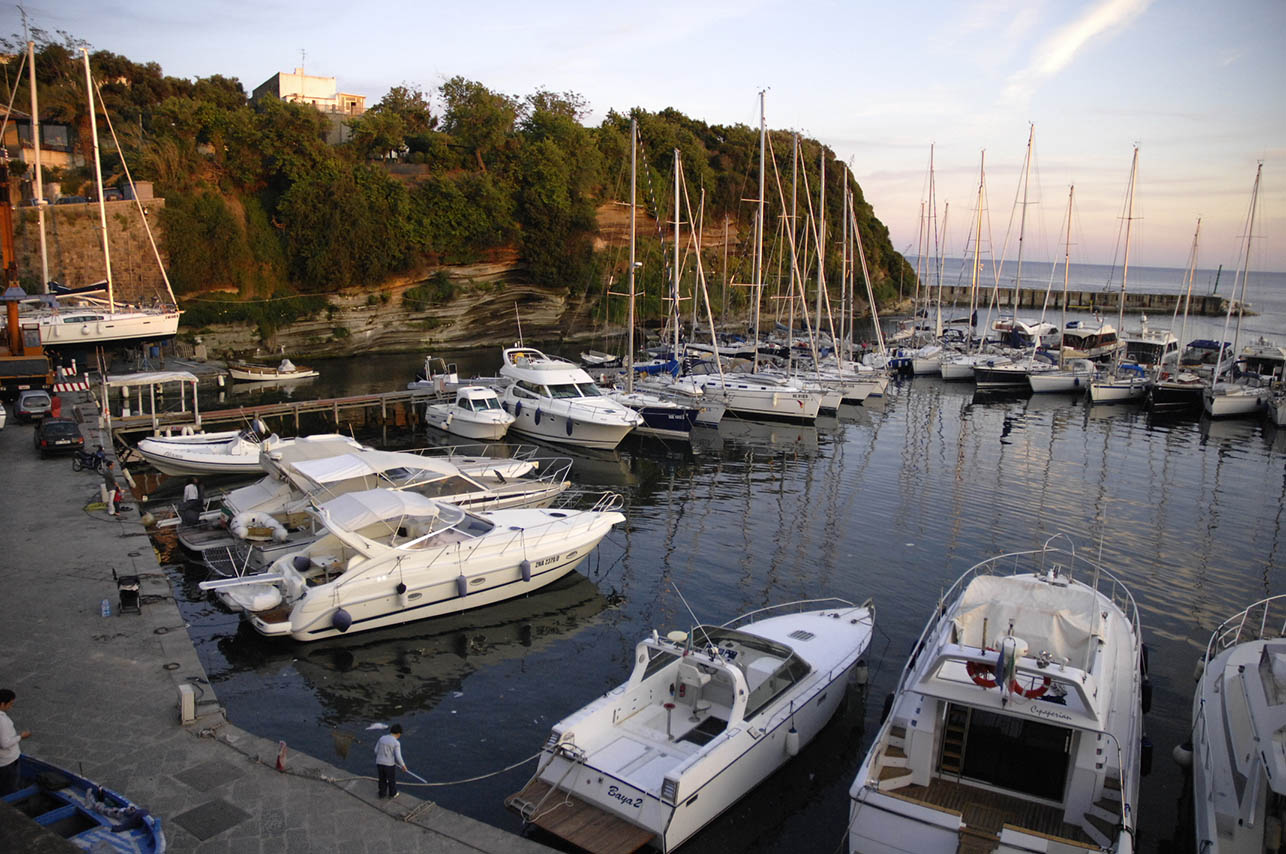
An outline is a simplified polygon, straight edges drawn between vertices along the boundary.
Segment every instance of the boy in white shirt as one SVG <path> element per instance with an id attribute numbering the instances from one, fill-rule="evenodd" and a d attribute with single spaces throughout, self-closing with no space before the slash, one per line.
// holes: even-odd
<path id="1" fill-rule="evenodd" d="M 7 713 L 15 703 L 16 695 L 11 689 L 0 689 L 0 796 L 9 794 L 17 790 L 20 779 L 19 775 L 20 741 L 31 736 L 31 731 L 18 732 Z"/>
<path id="2" fill-rule="evenodd" d="M 402 725 L 394 723 L 390 729 L 389 733 L 381 737 L 376 744 L 375 753 L 378 774 L 379 798 L 396 798 L 398 794 L 396 786 L 396 769 L 399 765 L 404 772 L 408 770 L 401 753 L 400 740 L 402 732 Z"/>

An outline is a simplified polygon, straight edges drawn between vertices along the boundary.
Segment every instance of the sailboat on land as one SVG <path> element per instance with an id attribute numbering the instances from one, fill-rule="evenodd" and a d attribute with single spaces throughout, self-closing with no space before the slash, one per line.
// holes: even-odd
<path id="1" fill-rule="evenodd" d="M 143 209 L 136 192 L 132 194 L 159 266 L 165 291 L 165 300 L 158 299 L 151 305 L 123 303 L 116 296 L 107 231 L 107 215 L 99 149 L 97 117 L 94 98 L 95 86 L 91 75 L 88 51 L 82 47 L 97 188 L 98 225 L 106 275 L 100 289 L 61 296 L 47 294 L 29 298 L 24 319 L 34 320 L 38 326 L 42 345 L 47 348 L 64 349 L 89 349 L 102 344 L 161 340 L 176 335 L 180 313 Z M 28 55 L 31 62 L 31 78 L 33 123 L 39 121 L 34 69 L 34 43 L 28 42 Z M 49 283 L 47 256 L 44 251 L 44 226 L 42 209 L 40 221 L 42 253 L 42 283 Z M 35 201 L 39 209 L 44 207 L 43 189 L 37 185 Z M 39 162 L 39 132 L 32 135 Z M 37 184 L 42 180 L 37 168 Z"/>

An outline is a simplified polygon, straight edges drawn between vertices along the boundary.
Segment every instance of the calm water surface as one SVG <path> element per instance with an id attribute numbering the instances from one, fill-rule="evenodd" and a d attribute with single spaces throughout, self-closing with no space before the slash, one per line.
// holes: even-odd
<path id="1" fill-rule="evenodd" d="M 734 421 L 697 433 L 691 447 L 630 440 L 615 453 L 575 456 L 573 479 L 586 490 L 614 490 L 626 497 L 628 522 L 614 530 L 579 572 L 545 593 L 462 615 L 318 644 L 267 643 L 196 591 L 201 572 L 181 569 L 191 632 L 216 692 L 236 724 L 361 774 L 371 774 L 375 723 L 402 722 L 407 764 L 429 780 L 457 780 L 500 769 L 536 753 L 554 722 L 627 678 L 635 642 L 649 632 L 690 626 L 676 587 L 703 621 L 720 622 L 771 603 L 827 596 L 876 601 L 877 621 L 868 691 L 851 690 L 846 711 L 798 759 L 686 847 L 686 851 L 831 852 L 842 846 L 847 822 L 847 790 L 878 723 L 881 706 L 943 589 L 975 562 L 1004 551 L 1037 547 L 1052 534 L 1066 532 L 1120 577 L 1137 598 L 1151 655 L 1156 698 L 1146 726 L 1156 748 L 1153 772 L 1144 780 L 1138 812 L 1142 851 L 1164 851 L 1191 836 L 1183 823 L 1183 777 L 1169 757 L 1172 746 L 1187 739 L 1195 660 L 1216 623 L 1260 596 L 1286 592 L 1286 432 L 1261 422 L 1155 418 L 1133 407 L 1098 408 L 1064 397 L 982 399 L 970 387 L 918 379 L 893 388 L 883 404 L 849 408 L 808 428 Z M 312 396 L 394 389 L 412 376 L 422 357 L 409 355 L 322 361 L 320 380 L 294 394 Z M 533 765 L 479 782 L 431 790 L 426 797 L 488 823 L 518 830 L 501 801 L 524 785 Z M 366 439 L 403 448 L 441 441 L 443 436 L 394 430 Z M 460 355 L 462 371 L 494 371 L 499 349 Z M 257 398 L 226 392 L 227 403 Z"/>

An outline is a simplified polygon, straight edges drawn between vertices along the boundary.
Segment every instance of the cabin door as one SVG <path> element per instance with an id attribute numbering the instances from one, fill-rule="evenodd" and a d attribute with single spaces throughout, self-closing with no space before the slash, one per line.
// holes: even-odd
<path id="1" fill-rule="evenodd" d="M 969 779 L 1058 803 L 1063 803 L 1071 756 L 1072 730 L 1041 722 L 948 703 L 943 739 L 939 757 L 939 773 Z"/>

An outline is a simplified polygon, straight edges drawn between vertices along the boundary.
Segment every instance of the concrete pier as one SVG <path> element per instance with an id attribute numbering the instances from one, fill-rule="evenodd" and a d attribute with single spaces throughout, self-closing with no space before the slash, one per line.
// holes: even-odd
<path id="1" fill-rule="evenodd" d="M 1150 312 L 1158 316 L 1174 314 L 1177 305 L 1182 313 L 1184 296 L 1176 293 L 1127 292 L 1125 299 L 1125 312 Z M 1113 313 L 1119 310 L 1120 290 L 1069 290 L 1067 294 L 1067 309 L 1075 311 Z M 1224 296 L 1192 294 L 1189 312 L 1195 316 L 1224 316 L 1228 308 L 1228 301 Z M 1017 308 L 1039 310 L 1045 303 L 1047 288 L 1024 288 L 1017 293 Z M 942 290 L 942 304 L 969 306 L 969 286 L 944 286 Z M 1015 309 L 1015 295 L 1013 287 L 1000 287 L 997 300 L 1001 309 L 1011 310 Z M 1061 287 L 1056 285 L 1049 293 L 1049 310 L 1062 310 L 1064 297 Z M 979 288 L 979 298 L 983 313 L 992 296 L 992 288 Z M 938 295 L 935 287 L 932 295 Z"/>
<path id="2" fill-rule="evenodd" d="M 68 458 L 40 459 L 33 449 L 32 426 L 10 422 L 0 433 L 0 454 L 6 462 L 0 506 L 3 534 L 0 686 L 15 689 L 18 698 L 10 714 L 18 729 L 34 732 L 22 745 L 23 752 L 78 772 L 125 795 L 161 818 L 171 852 L 478 852 L 546 852 L 546 847 L 434 805 L 430 789 L 405 788 L 396 800 L 378 801 L 375 781 L 351 779 L 351 773 L 288 748 L 284 773 L 275 769 L 278 742 L 254 736 L 226 720 L 187 633 L 170 585 L 135 510 L 116 518 L 86 506 L 98 500 L 101 479 L 91 472 L 73 472 Z M 141 578 L 142 614 L 121 614 L 112 571 Z M 187 726 L 179 724 L 179 686 L 195 687 L 197 719 Z M 81 411 L 88 446 L 111 444 Z M 451 746 L 416 743 L 416 754 L 427 756 Z M 110 601 L 112 616 L 100 616 L 103 599 Z M 64 413 L 70 413 L 73 401 L 64 397 Z M 15 817 L 0 812 L 0 824 Z"/>

